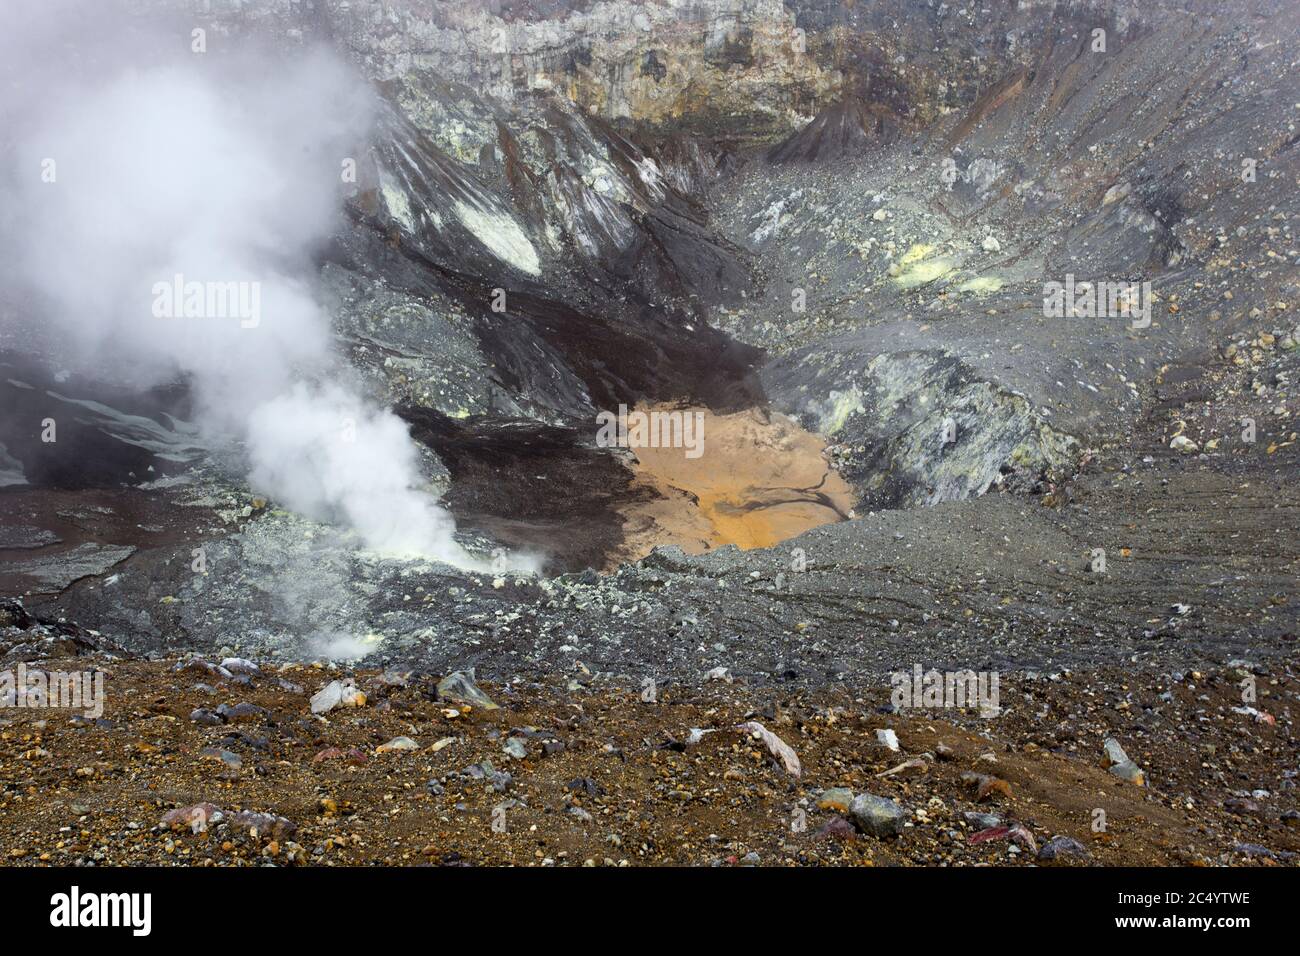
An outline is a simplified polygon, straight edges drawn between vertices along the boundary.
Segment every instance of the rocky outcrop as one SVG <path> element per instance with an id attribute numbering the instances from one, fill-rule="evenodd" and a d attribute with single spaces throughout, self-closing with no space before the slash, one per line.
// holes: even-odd
<path id="1" fill-rule="evenodd" d="M 0 598 L 0 664 L 7 664 L 92 655 L 111 655 L 121 652 L 121 648 L 97 633 L 70 622 L 49 619 L 27 611 L 20 600 Z M 0 699 L 0 706 L 13 706 L 13 701 Z"/>
<path id="2" fill-rule="evenodd" d="M 773 163 L 810 162 L 861 157 L 874 147 L 895 143 L 901 135 L 904 120 L 890 111 L 888 107 L 862 100 L 856 96 L 848 96 L 833 103 L 802 128 L 769 150 L 766 157 Z"/>
<path id="3" fill-rule="evenodd" d="M 841 473 L 856 486 L 862 508 L 887 508 L 936 504 L 980 495 L 992 488 L 1032 488 L 1046 473 L 1069 471 L 1078 448 L 1074 438 L 1056 431 L 1040 417 L 1024 397 L 983 379 L 956 357 L 939 351 L 891 352 L 870 357 L 852 349 L 793 356 L 774 365 L 767 375 L 775 401 L 796 403 L 803 396 L 800 412 L 806 424 L 834 442 L 831 452 Z"/>
<path id="4" fill-rule="evenodd" d="M 1063 35 L 1080 42 L 1093 29 L 1105 29 L 1114 40 L 1139 34 L 1151 20 L 1195 15 L 1173 2 L 1141 4 L 1116 0 L 1001 5 L 985 10 L 899 0 L 855 4 L 829 0 L 687 0 L 668 4 L 649 0 L 453 0 L 204 0 L 197 10 L 191 0 L 131 0 L 137 10 L 177 12 L 179 22 L 198 22 L 224 33 L 273 33 L 280 42 L 299 43 L 322 39 L 349 49 L 380 82 L 428 72 L 470 87 L 499 103 L 520 103 L 538 95 L 559 97 L 602 119 L 659 127 L 683 126 L 741 142 L 774 138 L 802 125 L 843 94 L 865 88 L 891 112 L 927 121 L 974 100 L 1017 68 L 1032 69 L 1046 44 Z"/>

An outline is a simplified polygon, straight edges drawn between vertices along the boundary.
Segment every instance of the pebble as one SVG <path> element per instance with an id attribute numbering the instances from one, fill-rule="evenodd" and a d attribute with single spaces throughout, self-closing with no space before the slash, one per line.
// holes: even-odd
<path id="1" fill-rule="evenodd" d="M 484 710 L 494 710 L 499 708 L 476 684 L 472 672 L 454 671 L 438 682 L 437 687 L 438 699 L 468 705 Z"/>
<path id="2" fill-rule="evenodd" d="M 1259 814 L 1259 806 L 1255 801 L 1242 798 L 1229 798 L 1223 801 L 1224 808 L 1233 814 L 1247 816 L 1253 816 Z"/>
<path id="3" fill-rule="evenodd" d="M 270 837 L 278 841 L 293 836 L 297 829 L 296 824 L 284 817 L 269 813 L 244 810 L 235 814 L 230 823 L 237 829 L 243 831 L 254 830 L 259 838 Z"/>
<path id="4" fill-rule="evenodd" d="M 234 752 L 220 748 L 208 747 L 198 751 L 201 758 L 219 761 L 232 770 L 239 770 L 242 766 L 242 758 Z"/>
<path id="5" fill-rule="evenodd" d="M 1250 843 L 1239 843 L 1234 846 L 1234 850 L 1249 857 L 1259 857 L 1271 859 L 1276 858 L 1276 854 L 1268 848 L 1258 844 Z"/>
<path id="6" fill-rule="evenodd" d="M 339 706 L 352 707 L 363 707 L 366 702 L 366 695 L 356 687 L 350 678 L 346 681 L 334 680 L 322 687 L 309 701 L 312 714 L 326 713 Z"/>
<path id="7" fill-rule="evenodd" d="M 227 657 L 221 661 L 221 667 L 232 673 L 244 674 L 250 676 L 260 676 L 262 672 L 260 668 L 256 663 L 242 658 L 234 657 Z"/>
<path id="8" fill-rule="evenodd" d="M 246 719 L 262 719 L 270 716 L 270 712 L 265 708 L 246 702 L 242 702 L 232 706 L 224 703 L 216 709 L 216 714 L 228 722 Z"/>
<path id="9" fill-rule="evenodd" d="M 781 764 L 786 772 L 797 778 L 801 776 L 802 770 L 799 759 L 795 751 L 778 736 L 756 721 L 750 721 L 739 726 L 738 729 L 757 736 L 763 741 L 769 751 Z"/>
<path id="10" fill-rule="evenodd" d="M 567 789 L 594 797 L 603 796 L 605 792 L 604 788 L 599 784 L 590 778 L 576 778 L 565 785 Z"/>
<path id="11" fill-rule="evenodd" d="M 1143 788 L 1146 784 L 1144 772 L 1128 756 L 1117 740 L 1112 737 L 1104 741 L 1104 756 L 1109 772 L 1121 779 Z"/>
<path id="12" fill-rule="evenodd" d="M 926 771 L 930 768 L 925 759 L 919 757 L 908 760 L 876 775 L 877 779 L 892 777 L 913 770 Z"/>
<path id="13" fill-rule="evenodd" d="M 825 840 L 830 839 L 844 841 L 854 840 L 857 836 L 857 830 L 848 820 L 841 816 L 835 816 L 820 828 L 813 837 L 818 840 Z"/>
<path id="14" fill-rule="evenodd" d="M 854 798 L 854 792 L 847 788 L 832 788 L 823 792 L 817 802 L 817 808 L 825 810 L 832 810 L 842 814 L 849 811 Z"/>
<path id="15" fill-rule="evenodd" d="M 344 749 L 336 747 L 329 747 L 317 753 L 313 758 L 313 763 L 318 763 L 334 759 L 343 759 L 352 764 L 364 764 L 369 760 L 364 752 L 356 748 Z"/>
<path id="16" fill-rule="evenodd" d="M 981 802 L 996 794 L 1008 798 L 1012 797 L 1012 789 L 1008 782 L 998 777 L 967 771 L 961 774 L 962 781 L 976 790 L 976 801 Z"/>
<path id="17" fill-rule="evenodd" d="M 461 772 L 473 779 L 482 779 L 487 781 L 495 792 L 505 792 L 513 782 L 513 778 L 510 773 L 496 770 L 490 761 L 484 760 L 477 764 L 471 765 Z"/>
<path id="18" fill-rule="evenodd" d="M 1146 783 L 1145 775 L 1141 768 L 1131 762 L 1116 764 L 1108 768 L 1110 773 L 1125 781 L 1140 787 L 1145 787 Z"/>
<path id="19" fill-rule="evenodd" d="M 1118 741 L 1113 736 L 1105 739 L 1103 745 L 1104 755 L 1108 766 L 1111 765 L 1130 762 L 1130 759 Z"/>
<path id="20" fill-rule="evenodd" d="M 216 805 L 206 802 L 201 802 L 193 805 L 174 809 L 165 813 L 160 822 L 160 826 L 167 830 L 176 827 L 189 827 L 194 834 L 205 832 L 209 824 L 220 822 L 223 818 L 223 811 Z"/>
<path id="21" fill-rule="evenodd" d="M 197 708 L 190 713 L 190 721 L 201 725 L 214 726 L 225 724 L 225 719 L 218 713 L 206 708 Z"/>
<path id="22" fill-rule="evenodd" d="M 1090 855 L 1086 847 L 1077 840 L 1071 837 L 1058 835 L 1045 843 L 1038 853 L 1038 859 L 1046 861 L 1054 860 L 1063 857 L 1069 857 L 1081 859 L 1087 859 Z"/>
<path id="23" fill-rule="evenodd" d="M 855 797 L 850 808 L 850 813 L 854 822 L 862 831 L 877 837 L 895 836 L 901 833 L 908 818 L 907 812 L 895 801 L 868 793 L 863 793 Z"/>

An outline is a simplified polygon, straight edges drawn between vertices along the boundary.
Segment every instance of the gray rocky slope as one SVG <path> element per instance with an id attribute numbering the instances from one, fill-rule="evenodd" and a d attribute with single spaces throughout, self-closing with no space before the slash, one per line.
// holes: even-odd
<path id="1" fill-rule="evenodd" d="M 408 418 L 472 546 L 551 546 L 553 577 L 497 577 L 366 556 L 330 530 L 250 501 L 250 492 L 193 444 L 181 394 L 127 395 L 92 377 L 53 385 L 50 359 L 6 340 L 4 400 L 23 419 L 54 402 L 81 401 L 76 463 L 5 425 L 6 524 L 65 535 L 61 544 L 15 551 L 4 581 L 43 615 L 66 615 L 140 652 L 228 646 L 253 655 L 311 656 L 342 635 L 377 659 L 439 667 L 472 663 L 500 676 L 534 668 L 694 679 L 717 665 L 756 679 L 856 679 L 911 665 L 1045 669 L 1149 658 L 1177 667 L 1201 657 L 1286 653 L 1297 635 L 1296 349 L 1300 14 L 1292 3 L 1035 3 L 964 7 L 941 3 L 702 0 L 690 3 L 211 2 L 200 19 L 218 33 L 269 36 L 289 50 L 324 40 L 365 70 L 385 102 L 343 230 L 319 259 L 340 347 L 377 397 Z M 819 529 L 775 549 L 691 557 L 665 549 L 610 576 L 583 571 L 619 533 L 607 500 L 626 479 L 590 445 L 594 411 L 641 399 L 779 409 L 824 434 L 858 498 L 858 520 Z M 1151 282 L 1150 325 L 1122 316 L 1044 316 L 1044 282 Z M 136 0 L 139 15 L 193 20 L 191 4 Z M 169 479 L 126 490 L 149 466 Z M 504 316 L 489 307 L 498 287 L 510 303 Z M 43 488 L 82 495 L 48 505 Z M 1241 440 L 1243 417 L 1259 423 L 1252 443 Z M 206 573 L 192 571 L 192 550 L 203 545 Z"/>

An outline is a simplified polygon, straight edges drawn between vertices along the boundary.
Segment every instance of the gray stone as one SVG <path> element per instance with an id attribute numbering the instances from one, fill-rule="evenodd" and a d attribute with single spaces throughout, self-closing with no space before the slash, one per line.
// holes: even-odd
<path id="1" fill-rule="evenodd" d="M 1089 852 L 1079 841 L 1067 836 L 1057 836 L 1045 843 L 1038 853 L 1038 859 L 1046 861 L 1054 860 L 1062 857 L 1069 857 L 1085 859 L 1090 856 Z"/>
<path id="2" fill-rule="evenodd" d="M 438 699 L 472 706 L 484 710 L 494 710 L 499 708 L 477 685 L 474 680 L 473 672 L 454 671 L 438 682 L 437 689 Z"/>
<path id="3" fill-rule="evenodd" d="M 853 821 L 863 832 L 879 837 L 895 836 L 901 833 L 908 818 L 907 812 L 898 804 L 892 800 L 867 793 L 863 793 L 855 797 L 850 807 L 850 815 Z"/>

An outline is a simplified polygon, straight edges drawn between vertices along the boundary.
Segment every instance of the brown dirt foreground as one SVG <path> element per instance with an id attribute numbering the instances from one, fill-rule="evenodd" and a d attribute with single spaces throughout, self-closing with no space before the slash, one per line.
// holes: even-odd
<path id="1" fill-rule="evenodd" d="M 1300 846 L 1295 790 L 1297 678 L 1288 665 L 1255 666 L 1256 703 L 1249 709 L 1241 701 L 1244 670 L 1230 667 L 1168 678 L 1147 674 L 1005 678 L 1001 688 L 1002 715 L 992 719 L 949 709 L 887 713 L 889 687 L 860 693 L 748 687 L 722 682 L 659 689 L 654 703 L 634 688 L 577 686 L 574 682 L 482 684 L 501 709 L 467 709 L 434 699 L 435 677 L 335 671 L 315 665 L 293 665 L 256 677 L 230 679 L 160 661 L 78 660 L 64 668 L 103 667 L 108 704 L 99 722 L 49 710 L 0 709 L 0 850 L 7 865 L 469 864 L 474 865 L 1026 865 L 1056 835 L 1078 839 L 1083 853 L 1058 855 L 1051 865 L 1291 865 Z M 881 839 L 849 825 L 822 792 L 836 786 L 889 798 L 903 808 L 901 832 Z M 331 679 L 354 675 L 367 704 L 312 717 L 307 698 Z M 783 769 L 757 736 L 731 728 L 753 719 L 793 747 L 803 767 L 799 780 Z M 1103 739 L 1113 734 L 1148 777 L 1143 789 L 1102 767 Z M 167 812 L 204 802 L 222 810 L 204 832 L 160 823 Z M 257 705 L 224 725 L 195 723 L 190 712 L 223 704 Z M 901 753 L 877 743 L 877 730 L 896 730 Z M 420 749 L 381 751 L 379 746 L 403 735 Z M 506 778 L 468 769 L 486 760 Z M 878 775 L 915 757 L 918 763 L 888 777 Z M 718 729 L 688 744 L 691 728 Z M 240 810 L 272 814 L 279 820 L 236 815 Z"/>

